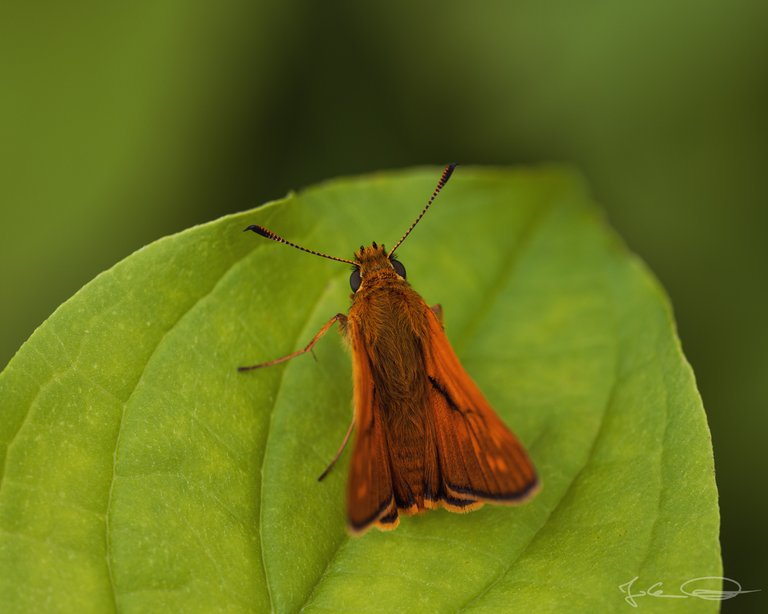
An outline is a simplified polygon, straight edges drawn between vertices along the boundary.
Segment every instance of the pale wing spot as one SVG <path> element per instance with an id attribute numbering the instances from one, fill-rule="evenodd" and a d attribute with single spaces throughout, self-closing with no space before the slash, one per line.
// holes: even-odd
<path id="1" fill-rule="evenodd" d="M 481 451 L 480 446 L 477 440 L 473 437 L 471 439 L 472 446 L 475 453 L 478 457 Z"/>
<path id="2" fill-rule="evenodd" d="M 362 482 L 358 485 L 356 493 L 358 499 L 363 499 L 367 492 L 367 484 L 363 482 Z"/>
<path id="3" fill-rule="evenodd" d="M 497 467 L 497 458 L 491 454 L 487 454 L 486 457 L 487 464 L 490 466 L 491 470 L 496 471 Z"/>
<path id="4" fill-rule="evenodd" d="M 503 472 L 503 471 L 507 471 L 507 466 L 503 458 L 499 457 L 497 460 L 498 469 Z"/>

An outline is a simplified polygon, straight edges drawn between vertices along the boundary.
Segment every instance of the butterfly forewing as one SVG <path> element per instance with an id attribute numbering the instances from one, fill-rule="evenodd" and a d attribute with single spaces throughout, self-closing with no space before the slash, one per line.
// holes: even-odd
<path id="1" fill-rule="evenodd" d="M 430 342 L 425 353 L 430 389 L 430 407 L 437 425 L 437 441 L 443 487 L 448 496 L 459 500 L 490 501 L 498 503 L 518 503 L 532 495 L 537 487 L 536 473 L 528 456 L 518 440 L 497 416 L 458 360 L 436 316 L 430 310 L 429 317 Z M 447 500 L 448 505 L 456 505 L 454 501 Z"/>
<path id="2" fill-rule="evenodd" d="M 399 522 L 394 497 L 387 440 L 381 409 L 377 404 L 376 393 L 367 358 L 358 338 L 354 327 L 350 327 L 348 331 L 353 350 L 353 366 L 356 440 L 353 451 L 347 490 L 348 526 L 354 532 L 362 532 L 372 524 L 376 524 L 383 529 L 394 529 Z"/>

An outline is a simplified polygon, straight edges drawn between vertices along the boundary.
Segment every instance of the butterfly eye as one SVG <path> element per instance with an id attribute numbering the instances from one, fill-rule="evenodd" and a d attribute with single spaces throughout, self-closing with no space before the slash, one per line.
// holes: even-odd
<path id="1" fill-rule="evenodd" d="M 360 270 L 357 266 L 350 276 L 350 286 L 353 292 L 357 292 L 361 284 L 361 277 Z"/>
<path id="2" fill-rule="evenodd" d="M 404 279 L 406 279 L 406 271 L 404 265 L 399 261 L 395 259 L 391 259 L 391 263 L 396 273 Z"/>

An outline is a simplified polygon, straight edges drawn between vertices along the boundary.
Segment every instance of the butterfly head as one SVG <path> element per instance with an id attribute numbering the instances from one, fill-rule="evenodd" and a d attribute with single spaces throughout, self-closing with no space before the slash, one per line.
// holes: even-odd
<path id="1" fill-rule="evenodd" d="M 373 242 L 369 247 L 362 246 L 354 253 L 355 265 L 350 277 L 350 285 L 353 292 L 357 292 L 364 280 L 388 278 L 406 278 L 405 267 L 392 254 L 387 252 L 384 246 Z"/>

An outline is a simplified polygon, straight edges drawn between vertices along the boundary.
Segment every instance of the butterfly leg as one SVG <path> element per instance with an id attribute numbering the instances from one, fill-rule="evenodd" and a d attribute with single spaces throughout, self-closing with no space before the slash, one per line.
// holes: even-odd
<path id="1" fill-rule="evenodd" d="M 353 429 L 354 425 L 354 418 L 353 418 L 342 442 L 334 457 L 329 464 L 322 474 L 318 477 L 318 481 L 322 481 L 330 472 L 335 465 L 342 453 L 349 439 Z"/>
<path id="2" fill-rule="evenodd" d="M 440 322 L 441 326 L 444 325 L 444 315 L 442 306 L 440 304 L 436 304 L 430 307 L 430 308 L 437 317 L 439 322 Z"/>
<path id="3" fill-rule="evenodd" d="M 280 358 L 254 365 L 238 367 L 238 371 L 242 372 L 270 366 L 284 362 L 302 354 L 309 352 L 321 337 L 338 321 L 343 330 L 346 326 L 347 320 L 347 316 L 338 312 L 319 330 L 305 348 L 296 351 Z"/>

